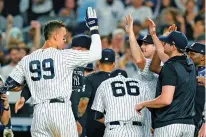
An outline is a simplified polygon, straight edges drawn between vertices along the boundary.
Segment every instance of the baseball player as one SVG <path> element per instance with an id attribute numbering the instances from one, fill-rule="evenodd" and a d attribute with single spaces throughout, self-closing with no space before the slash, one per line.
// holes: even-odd
<path id="1" fill-rule="evenodd" d="M 196 75 L 195 68 L 194 64 L 191 59 L 184 55 L 184 50 L 188 43 L 186 36 L 182 33 L 178 31 L 173 31 L 167 36 L 160 36 L 158 39 L 164 43 L 164 52 L 169 56 L 169 60 L 165 62 L 159 75 L 156 91 L 156 98 L 152 100 L 148 101 L 140 102 L 142 103 L 137 104 L 136 109 L 139 113 L 144 107 L 153 108 L 152 112 L 153 120 L 154 133 L 154 137 L 163 137 L 167 136 L 174 137 L 193 137 L 195 128 L 193 119 L 194 113 L 194 103 L 196 88 Z M 153 37 L 157 37 L 156 36 L 155 32 L 152 32 Z"/>
<path id="2" fill-rule="evenodd" d="M 13 137 L 14 135 L 12 129 L 11 122 L 11 118 L 9 118 L 8 123 L 6 125 L 4 124 L 3 123 L 4 127 L 3 136 L 6 137 L 8 136 Z M 0 76 L 0 86 L 2 86 L 4 82 L 4 78 L 3 80 L 2 76 Z M 11 113 L 10 111 L 9 113 Z M 6 113 L 5 115 L 7 115 Z M 4 119 L 5 119 L 5 118 L 4 117 Z"/>
<path id="3" fill-rule="evenodd" d="M 92 107 L 92 109 L 96 111 L 95 115 L 95 119 L 99 121 L 103 121 L 106 126 L 104 137 L 118 137 L 122 136 L 127 137 L 144 137 L 144 131 L 143 129 L 145 116 L 144 113 L 141 115 L 137 114 L 135 110 L 135 104 L 144 100 L 146 100 L 150 99 L 148 92 L 147 86 L 143 83 L 138 80 L 131 78 L 127 78 L 127 74 L 124 70 L 117 69 L 111 73 L 110 78 L 101 83 L 97 90 L 94 101 Z"/>
<path id="4" fill-rule="evenodd" d="M 205 62 L 204 64 L 205 45 L 198 43 L 193 43 L 192 45 L 188 46 L 187 47 L 188 54 L 189 56 L 193 61 L 195 65 L 197 73 L 199 76 L 204 75 L 205 68 L 204 67 Z M 199 129 L 202 123 L 202 114 L 204 106 L 205 100 L 205 90 L 204 86 L 200 83 L 199 82 L 196 89 L 195 102 L 195 114 L 194 121 L 196 128 L 195 133 L 195 137 L 196 137 Z M 164 60 L 167 60 L 168 56 L 167 58 L 168 55 L 164 53 L 166 55 L 161 55 L 162 53 L 157 53 L 153 59 L 153 60 L 151 68 L 157 72 L 159 74 L 162 67 L 158 66 L 159 63 L 160 65 L 160 61 L 159 57 L 161 56 L 164 57 Z M 176 30 L 176 26 L 174 24 L 170 26 L 168 30 L 168 34 L 170 34 L 172 30 L 173 31 Z M 150 21 L 151 26 L 150 30 L 155 30 L 155 25 L 153 21 Z M 161 51 L 161 48 L 163 48 L 163 47 L 159 47 L 160 48 L 159 50 Z M 200 77 L 196 78 L 199 79 L 199 78 Z"/>
<path id="5" fill-rule="evenodd" d="M 148 89 L 149 95 L 150 93 L 152 97 L 155 98 L 156 87 L 158 76 L 158 75 L 150 71 L 149 68 L 151 61 L 156 50 L 153 40 L 151 36 L 152 35 L 145 35 L 143 39 L 136 40 L 135 35 L 133 31 L 133 19 L 131 15 L 128 15 L 126 18 L 126 24 L 127 24 L 125 28 L 128 34 L 129 38 L 130 46 L 132 55 L 139 69 L 133 78 L 143 81 L 149 85 L 148 87 L 149 91 Z M 146 110 L 146 114 L 145 114 L 147 118 L 146 121 L 144 128 L 145 128 L 144 135 L 146 137 L 151 137 L 152 135 L 151 131 L 150 133 L 151 125 L 151 113 L 147 108 Z"/>
<path id="6" fill-rule="evenodd" d="M 192 59 L 196 67 L 197 75 L 199 77 L 205 77 L 205 45 L 197 42 L 194 43 L 188 46 L 187 46 L 186 50 L 187 49 L 189 57 Z M 203 122 L 202 119 L 202 114 L 204 109 L 205 99 L 205 86 L 204 86 L 200 83 L 198 83 L 196 91 L 195 100 L 195 113 L 194 120 L 195 126 L 196 128 L 194 137 L 196 137 L 198 136 L 198 132 Z"/>
<path id="7" fill-rule="evenodd" d="M 83 94 L 82 91 L 83 85 L 84 71 L 88 70 L 85 68 L 87 67 L 78 67 L 74 69 L 72 77 L 72 91 L 73 91 L 71 96 L 72 108 L 77 125 L 79 135 L 82 131 L 82 128 L 80 124 L 77 120 L 79 119 L 78 112 L 78 106 L 80 99 L 81 94 Z M 76 50 L 80 50 L 82 51 L 89 50 L 91 43 L 91 37 L 87 35 L 78 35 L 73 37 L 71 45 L 71 49 Z M 27 84 L 22 91 L 21 93 L 21 97 L 17 102 L 15 105 L 15 108 L 16 114 L 17 112 L 31 96 L 29 89 Z"/>
<path id="8" fill-rule="evenodd" d="M 105 125 L 99 122 L 94 119 L 94 113 L 92 109 L 91 108 L 98 86 L 105 80 L 109 78 L 110 72 L 112 72 L 115 67 L 115 52 L 111 49 L 107 49 L 107 48 L 102 50 L 102 57 L 98 62 L 98 66 L 100 70 L 87 76 L 84 81 L 85 91 L 87 93 L 91 93 L 90 97 L 89 98 L 89 102 L 87 107 L 86 114 L 87 115 L 85 128 L 86 136 L 89 137 L 102 137 L 104 133 Z"/>
<path id="9" fill-rule="evenodd" d="M 79 113 L 78 117 L 79 116 L 78 120 L 82 127 L 82 135 L 79 137 L 85 137 L 86 133 L 85 131 L 85 127 L 87 115 L 86 111 L 88 104 L 91 93 L 92 92 L 87 92 L 85 89 L 85 85 L 84 83 L 82 90 L 82 91 L 78 99 L 78 115 Z M 93 64 L 88 64 L 84 69 L 84 77 L 86 77 L 86 76 L 95 72 L 93 68 Z"/>
<path id="10" fill-rule="evenodd" d="M 0 90 L 0 98 L 1 96 L 0 105 L 0 121 L 3 125 L 7 125 L 9 123 L 11 115 L 9 104 L 8 100 L 8 96 Z M 0 87 L 2 87 L 4 83 L 3 79 L 0 75 Z"/>
<path id="11" fill-rule="evenodd" d="M 71 96 L 72 108 L 77 125 L 77 127 L 79 135 L 82 134 L 82 127 L 78 120 L 79 118 L 78 110 L 78 106 L 80 101 L 80 97 L 83 93 L 82 91 L 83 87 L 84 75 L 85 67 L 78 67 L 74 69 L 72 79 L 72 91 L 73 91 Z M 82 35 L 78 35 L 72 38 L 71 48 L 74 50 L 79 50 L 83 51 L 85 50 L 89 50 L 91 43 L 91 37 L 87 35 L 84 35 L 80 34 Z"/>
<path id="12" fill-rule="evenodd" d="M 206 119 L 205 115 L 206 109 L 206 103 L 204 106 L 204 110 L 202 116 L 202 118 L 203 122 L 201 127 L 198 133 L 198 137 L 206 137 L 206 129 L 205 131 L 206 127 L 206 122 L 205 124 Z"/>
<path id="13" fill-rule="evenodd" d="M 22 84 L 26 81 L 31 92 L 31 98 L 34 105 L 34 112 L 31 130 L 32 137 L 48 137 L 52 136 L 65 137 L 70 137 L 68 136 L 77 137 L 78 135 L 77 130 L 73 130 L 76 128 L 75 120 L 72 111 L 71 105 L 70 98 L 72 91 L 72 75 L 74 68 L 78 67 L 97 60 L 101 58 L 101 42 L 100 37 L 98 33 L 98 26 L 96 14 L 95 10 L 89 7 L 87 11 L 86 23 L 90 30 L 92 35 L 91 37 L 92 41 L 89 51 L 82 51 L 74 50 L 70 49 L 62 50 L 64 48 L 66 39 L 66 30 L 65 25 L 60 22 L 56 21 L 51 21 L 46 24 L 44 28 L 44 34 L 46 42 L 42 48 L 33 52 L 27 56 L 22 59 L 14 70 L 10 75 L 5 84 L 3 90 L 7 91 Z"/>

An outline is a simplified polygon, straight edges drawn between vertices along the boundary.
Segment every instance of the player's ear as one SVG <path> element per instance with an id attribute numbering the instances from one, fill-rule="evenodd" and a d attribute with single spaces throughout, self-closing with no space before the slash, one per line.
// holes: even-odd
<path id="1" fill-rule="evenodd" d="M 57 34 L 54 34 L 53 36 L 54 40 L 57 40 L 58 38 Z"/>
<path id="2" fill-rule="evenodd" d="M 205 62 L 205 55 L 200 54 L 202 55 L 200 56 L 201 58 L 201 62 Z"/>
<path id="3" fill-rule="evenodd" d="M 116 64 L 116 62 L 113 62 L 113 68 L 115 68 Z"/>

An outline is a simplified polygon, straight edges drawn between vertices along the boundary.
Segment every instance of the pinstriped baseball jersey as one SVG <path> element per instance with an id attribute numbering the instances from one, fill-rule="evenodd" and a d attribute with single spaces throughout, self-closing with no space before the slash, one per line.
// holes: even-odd
<path id="1" fill-rule="evenodd" d="M 78 67 L 97 60 L 101 58 L 101 43 L 100 38 L 98 34 L 92 34 L 92 43 L 89 51 L 81 51 L 69 49 L 63 50 L 59 50 L 54 48 L 40 49 L 35 51 L 29 55 L 25 57 L 19 62 L 17 66 L 12 72 L 9 77 L 13 78 L 17 83 L 23 84 L 25 79 L 29 87 L 31 93 L 31 97 L 33 104 L 37 104 L 53 98 L 62 97 L 68 97 L 70 98 L 72 90 L 72 75 L 74 68 Z"/>
<path id="2" fill-rule="evenodd" d="M 156 88 L 158 77 L 158 75 L 150 71 L 149 68 L 152 60 L 150 59 L 146 59 L 146 63 L 144 68 L 141 72 L 139 69 L 138 73 L 137 73 L 135 78 L 139 80 L 140 80 L 145 83 L 145 87 L 146 85 L 148 89 L 148 95 L 149 93 L 153 100 L 154 97 L 155 99 Z M 147 108 L 145 111 L 145 117 L 146 117 L 145 119 L 144 134 L 145 137 L 152 137 L 151 130 L 150 132 L 151 124 L 151 113 Z"/>
<path id="3" fill-rule="evenodd" d="M 144 86 L 144 83 L 143 83 L 138 80 L 137 80 L 130 78 L 126 78 L 120 75 L 117 76 L 109 79 L 101 83 L 97 90 L 94 101 L 91 109 L 104 113 L 102 112 L 106 111 L 105 120 L 105 124 L 112 121 L 128 121 L 132 119 L 136 121 L 138 121 L 144 123 L 144 115 L 140 115 L 136 112 L 135 107 L 136 104 L 142 102 L 142 101 L 150 99 L 150 94 L 147 94 L 148 92 L 147 86 Z"/>
<path id="4" fill-rule="evenodd" d="M 140 68 L 137 72 L 137 73 L 134 78 L 141 80 L 150 81 L 154 81 L 154 79 L 157 80 L 158 76 L 158 75 L 150 71 L 149 68 L 152 60 L 150 59 L 146 59 L 146 63 L 144 68 L 141 72 Z"/>

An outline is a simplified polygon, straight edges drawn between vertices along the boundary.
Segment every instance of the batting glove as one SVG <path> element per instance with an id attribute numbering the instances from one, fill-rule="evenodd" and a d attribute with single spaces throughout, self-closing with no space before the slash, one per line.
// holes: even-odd
<path id="1" fill-rule="evenodd" d="M 14 137 L 13 131 L 10 129 L 4 129 L 3 133 L 3 137 Z"/>
<path id="2" fill-rule="evenodd" d="M 90 7 L 88 7 L 86 13 L 86 19 L 85 17 L 87 27 L 91 30 L 89 31 L 98 30 L 98 19 L 97 18 L 95 9 L 93 9 Z"/>

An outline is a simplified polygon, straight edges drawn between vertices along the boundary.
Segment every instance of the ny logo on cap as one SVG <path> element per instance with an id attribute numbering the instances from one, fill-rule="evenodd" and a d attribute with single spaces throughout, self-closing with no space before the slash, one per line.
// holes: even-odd
<path id="1" fill-rule="evenodd" d="M 105 58 L 105 60 L 108 60 L 108 58 Z"/>
<path id="2" fill-rule="evenodd" d="M 147 35 L 146 35 L 142 38 L 145 39 L 146 39 Z"/>
<path id="3" fill-rule="evenodd" d="M 175 43 L 176 42 L 172 41 L 172 44 L 175 45 Z"/>
<path id="4" fill-rule="evenodd" d="M 190 46 L 193 47 L 195 43 L 194 43 Z"/>

